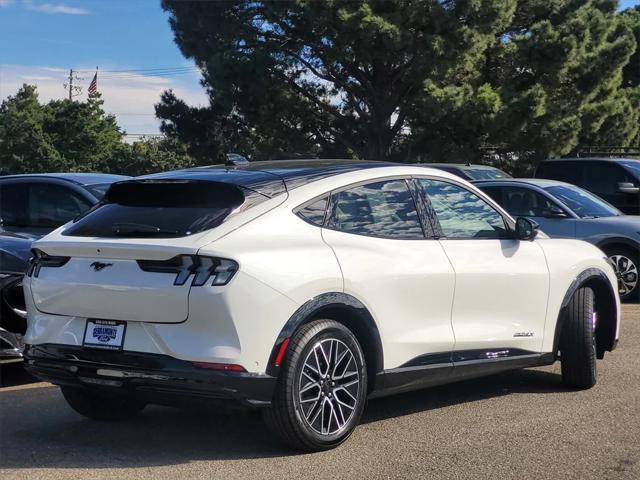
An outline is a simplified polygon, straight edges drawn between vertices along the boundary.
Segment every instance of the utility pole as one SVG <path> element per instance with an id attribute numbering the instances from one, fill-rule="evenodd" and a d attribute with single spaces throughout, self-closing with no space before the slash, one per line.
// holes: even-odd
<path id="1" fill-rule="evenodd" d="M 73 81 L 73 69 L 70 69 L 69 76 L 68 81 L 69 79 L 69 100 L 72 100 Z"/>
<path id="2" fill-rule="evenodd" d="M 63 85 L 66 91 L 68 88 L 68 99 L 71 100 L 76 96 L 80 95 L 81 91 L 82 91 L 82 87 L 75 85 L 73 85 L 74 80 L 76 81 L 83 80 L 75 74 L 73 69 L 70 69 L 68 78 L 67 79 L 68 82 Z"/>

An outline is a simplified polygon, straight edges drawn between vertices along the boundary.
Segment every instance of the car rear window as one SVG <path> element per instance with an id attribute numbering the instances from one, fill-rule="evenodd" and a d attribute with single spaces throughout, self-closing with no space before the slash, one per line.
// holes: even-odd
<path id="1" fill-rule="evenodd" d="M 77 220 L 62 234 L 70 236 L 126 238 L 160 238 L 183 237 L 217 227 L 230 215 L 239 209 L 245 201 L 245 194 L 240 187 L 222 182 L 169 180 L 171 181 L 128 181 L 113 184 L 107 191 L 102 201 L 85 215 Z"/>

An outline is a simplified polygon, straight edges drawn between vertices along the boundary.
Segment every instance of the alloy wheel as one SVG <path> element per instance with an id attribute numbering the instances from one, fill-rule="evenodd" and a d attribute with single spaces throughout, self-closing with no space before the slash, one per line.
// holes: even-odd
<path id="1" fill-rule="evenodd" d="M 630 294 L 637 287 L 638 281 L 638 267 L 632 260 L 624 255 L 613 255 L 608 258 L 614 268 L 618 281 L 618 285 L 619 295 L 624 296 Z"/>
<path id="2" fill-rule="evenodd" d="M 301 369 L 298 385 L 297 399 L 305 421 L 309 427 L 319 434 L 325 436 L 338 434 L 346 428 L 356 409 L 360 393 L 360 375 L 354 355 L 350 347 L 340 340 L 333 338 L 318 340 L 308 354 Z"/>

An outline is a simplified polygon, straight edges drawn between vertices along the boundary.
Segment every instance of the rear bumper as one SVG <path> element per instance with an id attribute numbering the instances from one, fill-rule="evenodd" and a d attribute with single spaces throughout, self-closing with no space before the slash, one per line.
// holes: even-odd
<path id="1" fill-rule="evenodd" d="M 249 407 L 263 407 L 270 406 L 276 378 L 265 374 L 226 372 L 206 370 L 194 367 L 192 363 L 164 355 L 130 352 L 85 349 L 81 347 L 53 344 L 27 345 L 24 352 L 26 370 L 41 379 L 58 385 L 97 389 L 136 396 L 149 403 L 166 404 L 170 405 L 184 403 L 194 400 L 209 400 L 233 403 Z"/>

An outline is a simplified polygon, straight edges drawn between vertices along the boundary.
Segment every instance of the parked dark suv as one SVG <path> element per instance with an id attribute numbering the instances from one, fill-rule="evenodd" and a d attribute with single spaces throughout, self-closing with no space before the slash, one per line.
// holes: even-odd
<path id="1" fill-rule="evenodd" d="M 536 170 L 535 177 L 562 181 L 579 186 L 594 193 L 616 207 L 624 213 L 632 215 L 640 215 L 640 160 L 626 159 L 576 158 L 548 160 L 540 164 Z"/>

